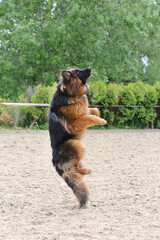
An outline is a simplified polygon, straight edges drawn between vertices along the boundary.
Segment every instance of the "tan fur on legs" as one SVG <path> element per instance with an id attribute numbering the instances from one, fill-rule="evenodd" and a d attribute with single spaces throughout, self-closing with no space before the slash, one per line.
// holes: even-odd
<path id="1" fill-rule="evenodd" d="M 79 161 L 80 161 L 84 155 L 85 149 L 84 145 L 78 140 L 76 139 L 72 139 L 67 141 L 62 145 L 61 149 L 60 154 L 66 154 L 70 156 L 70 158 L 76 158 L 78 162 Z"/>
<path id="2" fill-rule="evenodd" d="M 98 116 L 99 114 L 99 110 L 96 108 L 89 108 L 89 111 L 91 115 L 93 115 Z"/>
<path id="3" fill-rule="evenodd" d="M 89 174 L 93 171 L 91 169 L 83 168 L 77 168 L 77 170 L 80 174 L 84 175 Z"/>
<path id="4" fill-rule="evenodd" d="M 77 133 L 77 134 L 85 129 L 90 126 L 95 125 L 105 125 L 107 123 L 106 120 L 105 120 L 94 115 L 85 115 L 76 120 L 68 122 L 68 129 L 72 132 Z"/>

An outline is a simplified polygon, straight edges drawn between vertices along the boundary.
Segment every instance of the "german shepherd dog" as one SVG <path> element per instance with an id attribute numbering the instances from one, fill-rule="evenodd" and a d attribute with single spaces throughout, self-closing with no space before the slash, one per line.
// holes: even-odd
<path id="1" fill-rule="evenodd" d="M 86 94 L 89 92 L 89 87 L 86 82 L 88 78 L 91 74 L 91 66 L 82 70 L 69 68 L 61 71 L 62 75 L 62 78 L 58 85 L 51 102 L 49 113 L 49 129 L 52 151 L 52 161 L 59 175 L 64 179 L 67 184 L 73 191 L 78 201 L 80 208 L 86 205 L 88 198 L 88 190 L 87 186 L 83 180 L 83 176 L 90 173 L 92 170 L 82 167 L 81 160 L 84 154 L 85 149 L 83 145 L 80 140 L 87 127 L 94 125 L 105 125 L 106 121 L 103 119 L 98 117 L 98 108 L 89 108 Z"/>

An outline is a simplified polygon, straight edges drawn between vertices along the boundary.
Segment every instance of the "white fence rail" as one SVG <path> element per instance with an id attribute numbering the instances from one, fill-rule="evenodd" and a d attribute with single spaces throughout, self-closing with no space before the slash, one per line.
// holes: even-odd
<path id="1" fill-rule="evenodd" d="M 39 107 L 50 107 L 50 104 L 46 104 L 34 103 L 4 103 L 0 102 L 0 106 L 24 106 Z M 127 107 L 124 105 L 111 105 L 113 106 L 108 106 L 108 108 L 119 108 L 123 107 L 126 108 L 124 107 L 129 108 L 136 108 L 140 107 L 138 108 L 144 107 L 139 105 L 138 105 Z M 90 107 L 104 108 L 104 106 L 100 105 L 94 105 L 96 106 L 92 106 Z M 160 105 L 154 105 L 156 106 L 152 106 L 152 108 L 160 108 Z M 154 123 L 152 120 L 151 126 L 152 130 L 154 127 Z"/>
<path id="2" fill-rule="evenodd" d="M 42 107 L 49 107 L 50 105 L 51 104 L 46 104 L 32 103 L 0 103 L 0 105 L 9 106 L 33 106 L 33 107 L 37 106 Z"/>
<path id="3" fill-rule="evenodd" d="M 9 106 L 29 106 L 33 107 L 37 106 L 42 107 L 48 107 L 51 105 L 49 104 L 32 103 L 1 103 L 0 101 L 0 105 Z M 144 106 L 138 105 L 126 107 L 125 105 L 110 105 L 112 106 L 108 106 L 108 108 L 118 108 L 122 107 L 131 108 L 136 108 L 140 107 L 140 108 Z M 101 105 L 94 105 L 93 107 L 103 108 L 105 106 Z M 151 106 L 154 108 L 160 108 L 160 105 L 153 105 L 155 106 Z"/>

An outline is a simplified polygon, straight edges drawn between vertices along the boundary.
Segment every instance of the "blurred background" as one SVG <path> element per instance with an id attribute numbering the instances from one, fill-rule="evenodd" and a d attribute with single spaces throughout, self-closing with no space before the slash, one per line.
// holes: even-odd
<path id="1" fill-rule="evenodd" d="M 0 102 L 28 102 L 49 103 L 53 93 L 60 78 L 60 70 L 68 67 L 83 68 L 91 66 L 93 70 L 92 76 L 90 77 L 91 91 L 89 95 L 89 100 L 92 105 L 104 105 L 100 114 L 108 120 L 108 126 L 127 127 L 149 127 L 154 124 L 156 127 L 160 127 L 159 116 L 159 108 L 152 108 L 160 103 L 160 2 L 155 0 L 98 0 L 61 0 L 57 1 L 49 0 L 0 0 Z M 47 126 L 47 108 L 13 107 L 15 108 L 0 106 L 0 125 L 27 127 L 32 125 L 33 121 L 37 122 L 39 126 L 43 125 Z M 128 108 L 110 108 L 116 104 L 124 104 Z M 133 105 L 141 105 L 144 107 L 136 108 L 129 108 Z"/>

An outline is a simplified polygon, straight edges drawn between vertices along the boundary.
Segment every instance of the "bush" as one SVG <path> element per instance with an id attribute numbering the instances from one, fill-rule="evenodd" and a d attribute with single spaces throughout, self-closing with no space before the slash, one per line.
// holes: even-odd
<path id="1" fill-rule="evenodd" d="M 103 82 L 99 80 L 90 83 L 90 91 L 88 95 L 90 105 L 102 105 L 101 112 L 101 117 L 105 118 L 108 123 L 108 127 L 129 128 L 142 128 L 149 127 L 153 120 L 154 122 L 157 115 L 155 109 L 153 109 L 153 105 L 160 104 L 160 83 L 158 82 L 154 85 L 149 85 L 139 81 L 135 83 L 129 83 L 128 85 L 108 83 Z M 48 115 L 48 107 L 28 107 L 30 106 L 12 107 L 0 106 L 0 126 L 11 127 L 11 126 L 18 127 L 29 127 L 33 123 L 37 122 L 38 124 L 33 128 L 40 129 L 48 129 L 48 125 L 47 121 Z M 30 86 L 26 93 L 21 95 L 17 98 L 17 102 L 24 103 L 50 103 L 52 96 L 55 91 L 56 87 L 56 82 L 51 86 L 38 85 L 34 90 Z M 127 107 L 115 108 L 111 107 L 118 104 L 120 105 L 124 105 Z M 0 102 L 8 102 L 9 100 L 0 98 Z M 134 105 L 142 106 L 141 107 L 133 108 L 131 107 Z M 156 124 L 159 124 L 159 119 L 157 117 Z"/>
<path id="2" fill-rule="evenodd" d="M 13 126 L 13 121 L 11 115 L 7 112 L 3 111 L 5 112 L 1 113 L 0 120 L 0 126 L 6 127 L 10 127 Z"/>
<path id="3" fill-rule="evenodd" d="M 136 97 L 133 90 L 132 89 L 131 85 L 127 85 L 129 86 L 122 86 L 119 92 L 119 102 L 120 106 L 121 104 L 127 106 L 125 107 L 129 107 L 133 105 L 136 105 L 137 102 Z"/>
<path id="4" fill-rule="evenodd" d="M 118 104 L 118 98 L 120 87 L 120 85 L 109 83 L 111 84 L 107 84 L 106 86 L 105 101 L 104 106 L 109 106 L 113 105 Z"/>
<path id="5" fill-rule="evenodd" d="M 0 105 L 0 126 L 5 127 L 11 127 L 15 124 L 14 123 L 12 116 L 9 111 L 10 108 L 7 106 Z M 9 102 L 9 99 L 5 99 L 0 97 L 0 102 L 5 102 L 3 103 L 7 102 L 5 103 Z"/>
<path id="6" fill-rule="evenodd" d="M 89 97 L 90 104 L 95 105 L 105 105 L 106 103 L 106 98 L 105 100 L 106 92 L 106 88 L 107 88 L 105 83 L 99 80 L 97 81 L 91 82 L 90 85 L 90 91 L 88 95 Z"/>
<path id="7" fill-rule="evenodd" d="M 101 111 L 102 115 L 108 122 L 108 127 L 115 126 L 121 128 L 129 127 L 134 128 L 132 127 L 142 128 L 149 127 L 151 123 L 155 120 L 156 116 L 156 111 L 151 107 L 157 104 L 159 100 L 160 84 L 158 83 L 154 86 L 149 85 L 139 81 L 135 83 L 130 83 L 127 85 L 111 84 L 106 84 L 103 82 L 98 81 L 91 84 L 91 92 L 90 96 L 92 104 L 97 105 L 101 104 L 105 107 Z M 111 107 L 117 104 L 126 106 L 127 107 L 116 108 Z M 133 108 L 131 107 L 135 105 L 139 105 L 142 107 Z"/>
<path id="8" fill-rule="evenodd" d="M 33 117 L 30 111 L 30 108 L 32 107 L 26 106 L 22 106 L 18 107 L 14 107 L 15 114 L 18 115 L 18 116 L 16 127 L 18 125 L 20 127 L 29 127 L 32 121 L 33 121 Z M 27 89 L 27 93 L 25 97 L 24 94 L 22 94 L 18 97 L 17 102 L 18 103 L 29 103 L 31 97 L 29 92 L 28 94 L 28 90 Z"/>
<path id="9" fill-rule="evenodd" d="M 137 83 L 129 83 L 128 85 L 133 93 L 134 93 L 136 100 L 136 105 L 143 105 L 144 97 L 145 96 L 144 83 L 140 81 L 135 82 Z"/>
<path id="10" fill-rule="evenodd" d="M 48 86 L 48 87 L 40 85 L 37 86 L 34 93 L 31 98 L 31 103 L 50 103 L 51 101 L 52 96 L 55 91 L 56 87 L 56 84 L 51 85 L 53 86 Z M 45 107 L 30 107 L 30 112 L 34 119 L 36 119 L 38 124 L 40 125 L 45 123 L 48 117 L 48 112 L 49 108 Z"/>
<path id="11" fill-rule="evenodd" d="M 144 90 L 145 94 L 144 99 L 142 103 L 142 104 L 147 108 L 153 107 L 152 106 L 157 104 L 158 102 L 158 94 L 155 88 L 153 88 L 155 87 L 147 84 L 144 85 Z"/>
<path id="12" fill-rule="evenodd" d="M 155 110 L 146 108 L 144 107 L 140 107 L 142 108 L 137 108 L 136 111 L 135 118 L 134 116 L 135 122 L 135 126 L 138 128 L 149 128 L 152 122 L 153 121 L 154 121 L 156 117 L 156 113 Z"/>
<path id="13" fill-rule="evenodd" d="M 160 82 L 156 82 L 156 85 L 155 83 L 154 87 L 157 93 L 157 104 L 160 105 Z"/>
<path id="14" fill-rule="evenodd" d="M 12 107 L 0 106 L 0 125 L 6 127 L 10 126 L 19 127 L 29 127 L 33 122 L 37 122 L 40 126 L 46 123 L 48 116 L 48 108 L 46 107 L 41 107 L 21 106 L 20 107 L 16 106 Z M 55 83 L 51 86 L 47 86 L 38 85 L 34 90 L 32 89 L 27 90 L 26 95 L 22 94 L 18 97 L 16 102 L 19 103 L 30 103 L 28 102 L 35 103 L 50 103 L 53 94 L 56 88 L 56 84 Z M 4 99 L 0 99 L 1 102 L 11 102 L 11 101 Z"/>

